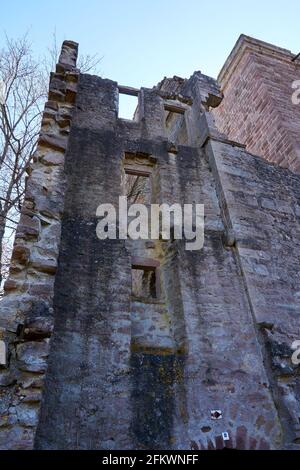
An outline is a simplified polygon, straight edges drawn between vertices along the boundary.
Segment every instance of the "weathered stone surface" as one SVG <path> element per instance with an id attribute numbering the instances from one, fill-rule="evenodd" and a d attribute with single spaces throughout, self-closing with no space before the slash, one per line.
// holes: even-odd
<path id="1" fill-rule="evenodd" d="M 65 41 L 56 74 L 52 75 L 51 100 L 47 103 L 42 135 L 28 180 L 22 222 L 16 245 L 26 246 L 30 252 L 17 252 L 10 276 L 11 288 L 1 303 L 0 325 L 5 325 L 10 354 L 9 369 L 0 370 L 1 398 L 0 448 L 31 448 L 34 435 L 37 449 L 247 449 L 286 448 L 297 445 L 299 433 L 299 375 L 291 360 L 291 344 L 299 335 L 299 177 L 247 152 L 241 144 L 230 140 L 216 128 L 210 108 L 218 105 L 222 97 L 216 81 L 196 71 L 190 79 L 166 78 L 156 88 L 139 90 L 139 105 L 134 121 L 119 120 L 117 105 L 119 90 L 116 82 L 84 74 L 79 77 L 75 67 L 77 45 Z M 185 240 L 99 240 L 96 235 L 96 208 L 103 201 L 117 205 L 127 172 L 136 168 L 147 170 L 152 203 L 205 203 L 205 242 L 202 250 L 185 250 Z M 137 266 L 146 270 L 155 267 L 150 277 L 142 272 L 142 281 L 150 283 L 147 295 L 132 295 L 132 271 Z M 71 108 L 76 94 L 76 108 Z M 221 410 L 216 420 L 214 410 Z M 37 221 L 34 234 L 31 224 Z"/>
<path id="2" fill-rule="evenodd" d="M 53 319 L 50 317 L 38 317 L 32 318 L 28 317 L 25 321 L 23 334 L 25 339 L 38 339 L 50 337 L 53 330 Z M 41 295 L 41 292 L 38 293 Z"/>
<path id="3" fill-rule="evenodd" d="M 47 152 L 43 158 L 42 157 L 42 162 L 47 165 L 62 165 L 64 162 L 64 156 L 62 153 L 58 152 Z"/>
<path id="4" fill-rule="evenodd" d="M 38 419 L 44 375 L 47 365 L 48 341 L 53 329 L 53 310 L 52 306 L 54 278 L 59 250 L 61 217 L 63 210 L 65 183 L 63 168 L 64 156 L 72 114 L 72 104 L 65 104 L 65 94 L 71 83 L 73 101 L 78 72 L 70 62 L 67 67 L 62 66 L 59 74 L 52 75 L 49 94 L 51 98 L 46 104 L 42 120 L 42 129 L 41 138 L 32 162 L 28 169 L 25 198 L 21 212 L 21 219 L 17 230 L 9 278 L 5 286 L 5 295 L 0 304 L 0 326 L 5 328 L 5 339 L 8 349 L 8 367 L 0 370 L 0 449 L 32 449 L 35 431 Z M 76 61 L 76 44 L 64 45 L 64 54 Z M 70 77 L 65 75 L 66 67 L 70 73 Z M 68 53 L 68 46 L 73 50 Z"/>
<path id="5" fill-rule="evenodd" d="M 21 426 L 13 426 L 7 430 L 6 428 L 0 429 L 0 450 L 28 450 L 32 449 L 32 445 L 34 434 L 33 428 L 25 428 Z"/>
<path id="6" fill-rule="evenodd" d="M 43 387 L 44 379 L 44 375 L 35 373 L 33 374 L 29 372 L 22 372 L 20 377 L 19 378 L 19 383 L 23 390 L 24 389 L 32 388 L 35 389 L 40 389 Z"/>
<path id="7" fill-rule="evenodd" d="M 41 272 L 53 274 L 56 272 L 57 266 L 57 259 L 56 259 L 52 257 L 47 254 L 47 250 L 45 250 L 42 254 L 38 251 L 32 251 L 30 261 L 32 265 L 36 270 Z"/>
<path id="8" fill-rule="evenodd" d="M 219 191 L 219 175 L 212 172 L 205 158 L 206 151 L 187 145 L 186 136 L 178 124 L 172 133 L 178 153 L 170 155 L 168 141 L 158 144 L 161 133 L 158 102 L 146 90 L 142 98 L 147 101 L 144 127 L 137 121 L 134 132 L 126 128 L 124 122 L 115 120 L 113 82 L 82 76 L 79 85 L 78 101 L 66 157 L 66 176 L 68 183 L 62 234 L 61 256 L 56 281 L 54 305 L 56 320 L 45 388 L 45 398 L 38 427 L 36 444 L 38 448 L 74 448 L 76 436 L 66 432 L 60 417 L 73 415 L 80 401 L 82 410 L 76 427 L 81 434 L 81 448 L 105 448 L 112 445 L 111 435 L 116 448 L 189 448 L 191 440 L 200 446 L 216 448 L 215 435 L 220 436 L 226 426 L 232 434 L 230 447 L 247 448 L 251 445 L 259 447 L 263 438 L 272 447 L 279 446 L 281 433 L 276 410 L 269 388 L 267 375 L 262 365 L 261 350 L 252 320 L 250 306 L 234 252 L 236 237 L 224 247 L 224 225 L 230 234 L 224 209 L 226 197 L 232 202 L 233 211 L 239 210 L 229 190 L 223 198 Z M 124 149 L 154 155 L 160 170 L 159 180 L 154 180 L 159 189 L 161 201 L 172 203 L 183 200 L 204 202 L 206 209 L 207 230 L 204 249 L 194 253 L 186 252 L 180 242 L 159 247 L 155 244 L 139 245 L 128 243 L 126 247 L 132 256 L 148 257 L 160 252 L 162 288 L 161 303 L 139 301 L 130 299 L 130 262 L 122 241 L 99 243 L 91 227 L 95 227 L 94 215 L 98 199 L 105 197 L 116 202 L 119 195 L 120 163 Z M 216 420 L 204 442 L 200 433 L 218 403 L 226 423 Z M 263 263 L 250 259 L 249 264 L 257 277 L 269 269 Z M 93 403 L 93 411 L 82 403 L 76 381 L 80 380 L 82 388 Z M 241 198 L 248 207 L 256 209 L 259 205 L 254 191 Z M 191 115 L 201 108 L 204 94 L 199 92 L 193 100 Z M 224 138 L 218 143 L 235 155 L 241 152 Z M 248 170 L 240 166 L 237 177 L 248 176 Z M 144 129 L 148 130 L 152 140 L 143 141 Z M 244 188 L 232 186 L 240 198 Z M 262 410 L 258 428 L 255 410 Z M 200 86 L 201 80 L 192 79 L 193 86 Z M 55 415 L 50 413 L 54 402 L 57 406 Z M 217 130 L 215 135 L 208 130 L 211 139 L 219 136 Z M 119 132 L 112 134 L 110 129 L 116 126 Z M 86 246 L 93 247 L 86 258 Z M 232 356 L 229 351 L 244 351 Z M 106 157 L 109 153 L 112 157 L 108 165 Z M 199 143 L 199 133 L 192 138 Z M 184 82 L 185 91 L 187 95 L 188 84 Z M 71 165 L 75 158 L 78 165 Z"/>
<path id="9" fill-rule="evenodd" d="M 42 395 L 42 391 L 35 388 L 36 389 L 27 389 L 22 391 L 21 396 L 22 403 L 39 403 L 41 400 Z"/>
<path id="10" fill-rule="evenodd" d="M 66 91 L 65 100 L 67 103 L 74 103 L 76 96 L 77 88 L 77 84 L 75 83 L 69 82 L 66 87 Z"/>
<path id="11" fill-rule="evenodd" d="M 78 45 L 76 42 L 70 41 L 64 41 L 59 59 L 57 66 L 57 72 L 63 72 L 68 71 L 74 69 L 75 66 L 76 68 L 76 63 L 78 51 Z"/>
<path id="12" fill-rule="evenodd" d="M 65 137 L 42 133 L 40 136 L 39 141 L 39 145 L 47 147 L 54 150 L 57 150 L 66 151 L 67 141 Z"/>
<path id="13" fill-rule="evenodd" d="M 28 247 L 24 245 L 17 245 L 17 243 L 14 247 L 12 254 L 12 260 L 17 262 L 21 264 L 25 264 L 28 262 L 30 255 L 30 251 Z M 36 228 L 36 232 L 35 233 L 39 234 L 39 229 L 40 227 L 38 221 L 35 220 L 34 223 Z"/>
<path id="14" fill-rule="evenodd" d="M 47 340 L 44 340 L 36 342 L 27 342 L 17 345 L 17 358 L 19 362 L 19 366 L 21 370 L 35 372 L 45 372 L 47 364 L 46 358 L 48 357 L 49 345 Z"/>
<path id="15" fill-rule="evenodd" d="M 38 218 L 36 217 L 30 217 L 24 214 L 21 214 L 21 216 L 17 231 L 19 237 L 21 236 L 25 238 L 28 236 L 31 237 L 36 237 L 39 235 L 40 229 L 40 223 Z M 17 252 L 17 254 L 20 249 L 16 247 Z"/>
<path id="16" fill-rule="evenodd" d="M 18 423 L 26 427 L 34 427 L 37 425 L 38 419 L 38 410 L 36 406 L 24 404 L 25 405 L 19 405 L 15 410 Z"/>
<path id="17" fill-rule="evenodd" d="M 15 290 L 19 287 L 20 283 L 15 280 L 14 280 L 10 278 L 5 281 L 4 287 L 4 291 L 6 292 Z"/>
<path id="18" fill-rule="evenodd" d="M 11 385 L 15 382 L 15 378 L 12 372 L 8 370 L 4 369 L 0 369 L 0 386 L 2 387 L 6 387 Z"/>
<path id="19" fill-rule="evenodd" d="M 0 339 L 0 367 L 6 366 L 7 362 L 7 353 L 6 344 L 4 340 Z"/>
<path id="20" fill-rule="evenodd" d="M 40 299 L 47 298 L 52 295 L 50 294 L 53 290 L 54 280 L 52 276 L 49 276 L 48 278 L 41 281 L 38 279 L 37 281 L 35 278 L 31 284 L 29 284 L 28 291 L 29 294 Z"/>

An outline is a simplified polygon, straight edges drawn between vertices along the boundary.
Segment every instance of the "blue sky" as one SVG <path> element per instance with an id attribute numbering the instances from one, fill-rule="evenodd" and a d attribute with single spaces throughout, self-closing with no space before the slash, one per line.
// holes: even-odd
<path id="1" fill-rule="evenodd" d="M 90 0 L 85 2 L 77 0 L 0 0 L 0 29 L 13 38 L 28 30 L 33 47 L 37 54 L 43 53 L 51 41 L 51 37 L 55 29 L 59 43 L 64 39 L 71 39 L 79 42 L 81 53 L 97 53 L 103 56 L 100 67 L 102 76 L 115 80 L 124 85 L 139 87 L 143 86 L 151 87 L 164 77 L 176 75 L 188 78 L 196 69 L 215 78 L 238 37 L 242 33 L 270 42 L 298 53 L 300 49 L 299 20 L 300 16 L 300 0 L 285 1 L 253 0 L 246 2 L 234 0 L 204 0 Z"/>

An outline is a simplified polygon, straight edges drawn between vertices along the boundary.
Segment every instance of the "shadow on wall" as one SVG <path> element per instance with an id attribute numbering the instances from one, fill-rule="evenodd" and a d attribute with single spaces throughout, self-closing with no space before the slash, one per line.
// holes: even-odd
<path id="1" fill-rule="evenodd" d="M 184 357 L 171 354 L 154 354 L 134 353 L 133 351 L 131 358 L 131 365 L 133 372 L 133 386 L 132 397 L 133 414 L 132 431 L 135 443 L 137 448 L 158 449 L 167 449 L 171 447 L 172 441 L 173 418 L 175 410 L 175 395 L 174 384 L 179 381 L 183 375 L 184 365 Z"/>

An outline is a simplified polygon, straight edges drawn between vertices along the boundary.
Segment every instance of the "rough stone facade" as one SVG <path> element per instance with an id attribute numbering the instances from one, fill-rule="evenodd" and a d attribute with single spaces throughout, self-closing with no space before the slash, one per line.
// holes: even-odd
<path id="1" fill-rule="evenodd" d="M 77 45 L 68 41 L 64 43 L 56 73 L 51 76 L 49 101 L 46 105 L 39 145 L 28 179 L 22 219 L 19 225 L 5 297 L 1 303 L 1 334 L 6 345 L 6 357 L 0 370 L 1 400 L 0 448 L 20 449 L 221 449 L 225 447 L 244 449 L 265 449 L 298 448 L 300 441 L 300 390 L 299 367 L 291 362 L 293 340 L 299 340 L 300 176 L 247 151 L 244 146 L 217 130 L 212 109 L 220 105 L 222 95 L 215 80 L 196 71 L 190 79 L 165 79 L 154 88 L 136 90 L 120 86 L 114 81 L 79 73 L 76 69 Z M 200 203 L 205 205 L 205 244 L 200 251 L 186 251 L 185 240 L 98 240 L 96 209 L 100 203 L 118 204 L 119 195 L 125 194 L 131 176 L 146 178 L 145 203 Z M 138 95 L 138 107 L 133 121 L 118 118 L 118 96 L 120 92 Z"/>
<path id="2" fill-rule="evenodd" d="M 33 446 L 34 433 L 38 420 L 38 415 L 44 376 L 47 364 L 49 341 L 53 328 L 53 305 L 54 283 L 59 251 L 66 179 L 64 169 L 65 153 L 67 146 L 79 72 L 76 68 L 77 44 L 67 40 L 63 45 L 56 72 L 50 75 L 49 96 L 44 110 L 39 141 L 33 162 L 28 170 L 25 199 L 23 205 L 20 222 L 17 229 L 11 263 L 9 279 L 5 283 L 5 297 L 1 300 L 0 329 L 2 344 L 5 344 L 5 356 L 0 371 L 0 448 L 29 449 Z"/>

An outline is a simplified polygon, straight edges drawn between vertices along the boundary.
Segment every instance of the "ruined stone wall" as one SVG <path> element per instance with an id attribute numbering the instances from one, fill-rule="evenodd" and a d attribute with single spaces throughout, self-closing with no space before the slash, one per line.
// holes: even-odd
<path id="1" fill-rule="evenodd" d="M 300 337 L 299 312 L 299 290 L 300 280 L 299 265 L 300 257 L 299 253 L 300 195 L 299 177 L 288 171 L 266 163 L 261 159 L 242 150 L 230 149 L 222 143 L 212 141 L 208 145 L 208 154 L 213 170 L 218 176 L 219 188 L 224 205 L 224 212 L 234 245 L 249 301 L 250 306 L 262 351 L 264 364 L 270 381 L 270 386 L 283 428 L 285 446 L 294 443 L 299 444 L 300 431 L 299 420 L 300 406 L 299 383 L 299 367 L 291 363 L 292 343 Z"/>
<path id="2" fill-rule="evenodd" d="M 292 96 L 296 89 L 292 87 L 294 81 L 300 81 L 300 60 L 292 61 L 294 55 L 289 51 L 242 35 L 224 65 L 218 78 L 224 97 L 220 106 L 214 112 L 218 128 L 231 139 L 246 145 L 248 151 L 261 156 L 269 161 L 298 172 L 300 168 L 300 140 L 299 136 L 300 114 L 300 105 L 293 104 Z"/>
<path id="3" fill-rule="evenodd" d="M 243 146 L 219 132 L 209 109 L 220 104 L 221 94 L 215 81 L 196 71 L 190 79 L 165 79 L 154 89 L 126 90 L 138 94 L 138 108 L 132 121 L 118 118 L 118 96 L 120 88 L 116 82 L 84 74 L 76 80 L 76 101 L 71 103 L 72 117 L 60 179 L 60 197 L 59 216 L 53 218 L 58 228 L 55 250 L 54 268 L 42 275 L 33 274 L 31 260 L 16 275 L 12 272 L 8 284 L 18 278 L 33 276 L 35 286 L 51 278 L 46 298 L 43 290 L 26 303 L 19 291 L 10 290 L 1 304 L 1 319 L 10 342 L 8 364 L 1 371 L 1 391 L 4 405 L 1 432 L 1 448 L 78 449 L 218 449 L 226 447 L 242 449 L 297 448 L 299 444 L 299 373 L 291 362 L 291 342 L 299 336 L 299 176 L 248 153 Z M 186 251 L 185 240 L 98 240 L 96 209 L 100 203 L 111 203 L 118 207 L 118 197 L 123 194 L 125 172 L 148 175 L 151 203 L 197 203 L 205 205 L 205 242 L 202 251 Z M 142 268 L 156 278 L 155 297 L 132 295 L 133 270 Z M 46 184 L 32 184 L 38 195 L 33 204 L 46 203 L 57 194 L 57 186 L 45 194 Z M 27 253 L 34 257 L 39 238 L 32 238 Z M 71 55 L 75 45 L 68 42 L 65 46 Z M 63 87 L 60 79 L 57 83 L 57 97 Z M 59 98 L 58 111 L 67 104 Z M 48 339 L 53 329 L 48 360 Z M 58 71 L 62 79 L 71 72 Z M 53 221 L 48 213 L 46 229 Z M 41 382 L 47 365 L 45 386 Z M 35 183 L 33 170 L 28 183 Z M 23 415 L 34 417 L 24 422 Z M 31 399 L 26 402 L 27 389 Z M 42 387 L 42 404 L 39 412 Z"/>
<path id="4" fill-rule="evenodd" d="M 52 340 L 44 398 L 36 439 L 36 448 L 125 448 L 221 448 L 225 446 L 241 448 L 275 448 L 281 445 L 281 429 L 268 376 L 263 364 L 263 356 L 235 248 L 224 246 L 225 218 L 222 214 L 222 200 L 217 191 L 216 178 L 205 150 L 200 148 L 204 136 L 196 134 L 197 123 L 189 127 L 190 141 L 199 145 L 178 145 L 167 140 L 164 124 L 164 104 L 168 98 L 167 90 L 140 90 L 138 121 L 129 121 L 117 119 L 117 83 L 88 76 L 81 76 L 68 150 L 66 172 L 67 185 L 60 258 L 56 282 L 54 305 L 56 321 Z M 153 202 L 204 202 L 206 209 L 206 235 L 204 249 L 198 252 L 187 252 L 182 241 L 165 242 L 158 240 L 147 245 L 119 240 L 104 242 L 96 238 L 96 206 L 102 202 L 116 202 L 121 192 L 121 169 L 127 152 L 151 159 L 153 167 Z M 138 300 L 131 297 L 131 266 L 136 258 L 152 259 L 160 265 L 161 294 L 158 300 Z M 209 94 L 204 90 L 203 81 L 209 89 L 209 80 L 198 74 L 188 83 L 184 83 L 184 93 L 192 95 L 194 100 L 185 109 L 184 117 L 188 123 L 204 111 Z M 221 409 L 222 419 L 212 420 L 211 410 Z M 231 438 L 224 442 L 221 435 L 226 431 Z M 184 102 L 178 93 L 177 106 Z"/>
<path id="5" fill-rule="evenodd" d="M 39 406 L 47 362 L 49 341 L 53 327 L 53 297 L 55 276 L 60 245 L 61 219 L 63 215 L 65 182 L 64 163 L 79 72 L 76 68 L 77 44 L 66 40 L 63 45 L 56 72 L 51 74 L 48 100 L 45 106 L 37 149 L 29 169 L 26 184 L 26 191 L 19 224 L 17 228 L 9 275 L 4 287 L 6 296 L 1 300 L 0 317 L 0 337 L 4 350 L 4 360 L 0 367 L 0 449 L 32 449 L 35 429 L 38 421 Z"/>

